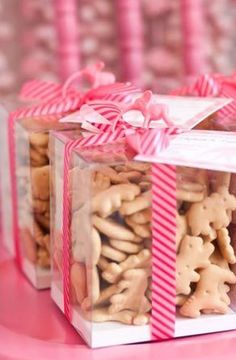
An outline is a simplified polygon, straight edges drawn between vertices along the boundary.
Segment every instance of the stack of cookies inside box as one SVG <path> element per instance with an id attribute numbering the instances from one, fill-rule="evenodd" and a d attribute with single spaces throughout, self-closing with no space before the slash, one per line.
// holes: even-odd
<path id="1" fill-rule="evenodd" d="M 73 204 L 72 222 L 71 226 L 72 256 L 71 278 L 73 299 L 75 303 L 80 304 L 85 316 L 96 322 L 117 321 L 127 324 L 143 325 L 149 322 L 151 306 L 151 184 L 151 168 L 150 164 L 134 162 L 128 162 L 124 164 L 100 167 L 89 173 L 87 169 L 74 168 L 71 174 L 75 180 L 73 184 L 83 183 L 83 179 L 91 178 L 91 213 L 92 229 L 88 210 L 88 194 L 84 193 L 84 202 L 81 193 Z M 73 191 L 75 200 L 77 191 Z M 90 230 L 92 239 L 89 243 Z M 88 246 L 92 246 L 89 252 Z"/>
<path id="2" fill-rule="evenodd" d="M 17 182 L 18 190 L 18 204 L 19 216 L 20 238 L 23 249 L 23 255 L 32 263 L 37 265 L 44 270 L 50 268 L 50 208 L 49 175 L 49 164 L 48 149 L 49 135 L 45 132 L 31 132 L 27 134 L 18 128 L 17 145 L 16 143 L 17 155 L 17 161 L 16 165 L 19 178 Z"/>
<path id="3" fill-rule="evenodd" d="M 82 184 L 91 177 L 91 188 L 88 193 L 78 194 L 76 188 L 72 191 L 75 201 L 73 202 L 71 230 L 72 252 L 71 281 L 73 302 L 80 305 L 85 317 L 95 322 L 116 321 L 126 324 L 143 325 L 149 322 L 151 310 L 151 252 L 152 242 L 151 227 L 152 217 L 151 208 L 152 204 L 151 185 L 151 164 L 132 161 L 117 165 L 100 167 L 96 170 L 73 168 L 71 174 L 76 180 L 73 184 Z M 176 303 L 177 311 L 181 316 L 194 318 L 204 314 L 227 314 L 231 300 L 228 294 L 231 285 L 236 283 L 236 277 L 230 266 L 236 263 L 235 251 L 231 242 L 231 230 L 230 225 L 233 213 L 236 209 L 236 198 L 231 192 L 231 174 L 184 167 L 177 167 L 177 200 L 176 267 Z M 91 195 L 91 203 L 87 202 Z"/>
<path id="4" fill-rule="evenodd" d="M 178 200 L 177 229 L 176 245 L 177 249 L 176 270 L 176 303 L 179 309 L 179 313 L 183 316 L 196 318 L 202 314 L 210 314 L 215 313 L 224 314 L 228 312 L 230 303 L 230 298 L 228 294 L 231 285 L 236 283 L 236 277 L 230 266 L 236 263 L 235 251 L 231 239 L 231 232 L 230 224 L 232 220 L 233 211 L 236 209 L 236 198 L 231 192 L 231 173 L 210 171 L 198 169 L 180 167 L 178 175 L 177 200 Z"/>

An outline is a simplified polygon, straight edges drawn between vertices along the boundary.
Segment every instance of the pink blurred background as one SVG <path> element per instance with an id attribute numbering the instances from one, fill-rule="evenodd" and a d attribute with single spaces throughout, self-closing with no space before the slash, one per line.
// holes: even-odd
<path id="1" fill-rule="evenodd" d="M 120 80 L 132 81 L 141 86 L 151 88 L 157 92 L 166 93 L 200 73 L 207 71 L 230 73 L 234 71 L 236 61 L 234 48 L 236 40 L 234 26 L 236 15 L 236 5 L 235 0 L 161 0 L 155 1 L 147 0 L 6 0 L 0 0 L 0 94 L 7 94 L 17 90 L 24 81 L 35 77 L 50 80 L 64 80 L 72 73 L 87 64 L 96 62 L 98 59 L 104 61 L 108 69 L 113 71 Z"/>

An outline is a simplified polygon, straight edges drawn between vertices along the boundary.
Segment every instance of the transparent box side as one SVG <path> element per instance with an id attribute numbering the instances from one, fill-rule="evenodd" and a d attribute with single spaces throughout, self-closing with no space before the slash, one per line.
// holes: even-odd
<path id="1" fill-rule="evenodd" d="M 2 242 L 4 246 L 10 254 L 14 255 L 15 250 L 14 247 L 13 231 L 12 208 L 12 197 L 11 186 L 10 167 L 10 163 L 8 141 L 8 127 L 9 113 L 4 106 L 0 106 L 0 111 L 1 127 L 0 136 L 1 147 L 0 156 L 0 162 L 1 166 L 0 179 L 0 189 L 1 193 L 0 197 L 1 201 L 1 230 Z"/>
<path id="2" fill-rule="evenodd" d="M 64 167 L 63 165 L 64 143 L 55 137 L 51 137 L 50 140 L 51 173 L 50 185 L 51 191 L 51 235 L 52 243 L 51 241 L 52 263 L 52 281 L 58 288 L 61 292 L 63 289 L 63 243 L 62 237 L 63 223 L 63 177 Z"/>
<path id="3" fill-rule="evenodd" d="M 123 141 L 114 145 L 107 145 L 79 150 L 75 156 L 74 166 L 71 172 L 72 179 L 71 208 L 71 241 L 72 245 L 71 258 L 71 282 L 72 296 L 74 309 L 80 314 L 87 324 L 91 322 L 92 330 L 91 346 L 96 346 L 97 337 L 102 337 L 102 331 L 114 330 L 114 322 L 122 324 L 147 324 L 149 320 L 150 302 L 151 250 L 150 252 L 151 236 L 150 218 L 151 214 L 151 196 L 150 192 L 151 182 L 150 174 L 151 164 L 132 162 L 133 154 Z M 132 214 L 124 213 L 122 206 L 135 201 L 140 204 L 141 223 L 138 229 L 132 218 Z M 128 292 L 132 282 L 132 305 L 130 298 L 127 304 L 116 304 L 121 291 Z M 139 313 L 140 302 L 144 300 L 142 317 Z M 134 297 L 139 294 L 138 302 Z M 125 272 L 126 278 L 122 277 Z"/>
<path id="4" fill-rule="evenodd" d="M 15 146 L 15 164 L 17 199 L 17 214 L 19 230 L 19 239 L 23 261 L 23 267 L 24 271 L 36 287 L 41 288 L 50 286 L 50 200 L 49 183 L 50 169 L 48 151 L 49 136 L 47 131 L 33 132 L 21 126 L 20 122 L 16 121 L 14 134 Z"/>

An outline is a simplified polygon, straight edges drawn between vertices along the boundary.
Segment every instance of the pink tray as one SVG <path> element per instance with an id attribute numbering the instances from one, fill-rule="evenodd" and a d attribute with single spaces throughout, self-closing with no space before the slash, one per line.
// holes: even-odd
<path id="1" fill-rule="evenodd" d="M 130 345 L 94 350 L 88 348 L 80 337 L 66 321 L 61 313 L 51 301 L 49 291 L 35 291 L 27 281 L 17 270 L 13 261 L 0 255 L 0 360 L 8 360 L 12 359 L 27 360 L 45 360 L 49 359 L 66 360 L 70 359 L 97 360 L 150 359 L 152 358 L 173 360 L 196 359 L 201 360 L 220 359 L 235 360 L 236 348 L 236 331 L 234 331 L 212 335 L 192 337 L 160 343 L 153 343 L 134 345 Z"/>

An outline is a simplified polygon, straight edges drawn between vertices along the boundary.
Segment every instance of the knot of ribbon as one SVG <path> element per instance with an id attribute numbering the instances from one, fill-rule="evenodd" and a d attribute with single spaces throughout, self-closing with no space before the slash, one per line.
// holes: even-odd
<path id="1" fill-rule="evenodd" d="M 123 129 L 131 129 L 135 130 L 140 129 L 159 128 L 173 128 L 173 124 L 168 115 L 168 109 L 167 105 L 153 102 L 153 95 L 151 91 L 146 91 L 140 94 L 133 103 L 120 102 L 105 100 L 91 100 L 81 106 L 79 110 L 61 119 L 60 122 L 65 122 L 80 123 L 82 128 L 90 133 L 99 134 L 106 132 L 112 132 Z M 88 133 L 83 134 L 87 135 Z"/>
<path id="2" fill-rule="evenodd" d="M 104 65 L 101 61 L 97 64 L 89 66 L 74 74 L 63 84 L 59 84 L 37 80 L 27 82 L 22 88 L 20 92 L 20 98 L 29 101 L 36 101 L 36 105 L 32 104 L 28 107 L 21 108 L 14 112 L 13 116 L 14 118 L 45 117 L 45 120 L 53 118 L 60 119 L 61 117 L 76 111 L 89 101 L 100 99 L 121 102 L 129 101 L 130 97 L 141 90 L 129 83 L 121 83 L 115 82 L 115 76 L 109 72 L 103 71 Z M 82 83 L 84 80 L 88 82 L 88 89 L 83 89 Z M 79 89 L 72 85 L 77 79 L 79 85 Z"/>

